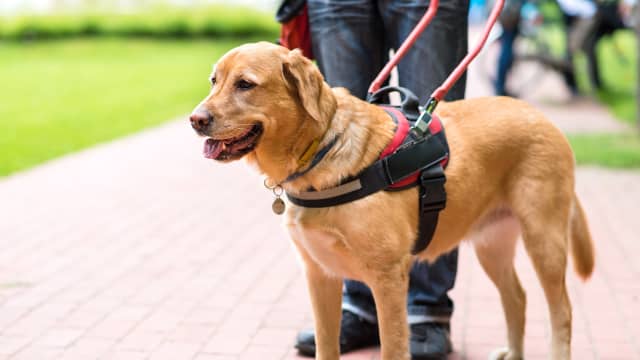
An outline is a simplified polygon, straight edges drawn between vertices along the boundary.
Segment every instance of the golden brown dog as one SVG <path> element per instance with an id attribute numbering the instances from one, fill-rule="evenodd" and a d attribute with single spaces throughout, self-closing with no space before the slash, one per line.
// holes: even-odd
<path id="1" fill-rule="evenodd" d="M 525 295 L 514 269 L 513 262 L 516 239 L 521 235 L 544 290 L 549 307 L 552 332 L 551 359 L 570 359 L 571 309 L 565 283 L 567 253 L 572 251 L 576 272 L 584 279 L 591 274 L 594 264 L 593 245 L 584 214 L 574 191 L 574 157 L 567 140 L 542 114 L 521 101 L 504 97 L 490 97 L 441 104 L 437 113 L 444 122 L 452 156 L 446 171 L 447 208 L 441 213 L 435 236 L 428 248 L 416 257 L 410 254 L 418 229 L 418 188 L 397 192 L 380 192 L 344 205 L 317 209 L 288 205 L 286 224 L 294 244 L 303 260 L 314 312 L 318 359 L 339 359 L 339 333 L 342 278 L 356 279 L 367 283 L 374 294 L 380 329 L 382 360 L 409 359 L 406 302 L 409 266 L 416 260 L 432 260 L 455 247 L 464 239 L 470 240 L 484 269 L 499 290 L 508 328 L 508 347 L 493 354 L 497 359 L 521 359 L 523 355 L 523 335 L 525 323 Z M 328 87 L 315 66 L 299 53 L 266 42 L 242 46 L 223 55 L 212 73 L 212 90 L 191 115 L 191 123 L 198 133 L 209 138 L 205 143 L 205 156 L 222 161 L 232 161 L 243 157 L 265 175 L 271 184 L 280 184 L 288 192 L 330 188 L 372 164 L 393 136 L 395 125 L 384 110 L 351 96 L 345 89 Z M 322 145 L 337 137 L 337 142 L 320 162 L 302 176 L 292 181 L 283 182 L 290 174 L 303 171 L 298 161 L 316 139 Z"/>

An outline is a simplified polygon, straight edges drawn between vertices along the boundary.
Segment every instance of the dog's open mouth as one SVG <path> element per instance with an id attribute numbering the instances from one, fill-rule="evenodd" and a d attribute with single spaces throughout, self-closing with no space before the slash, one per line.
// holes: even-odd
<path id="1" fill-rule="evenodd" d="M 222 161 L 225 160 L 233 160 L 238 159 L 253 150 L 256 146 L 263 131 L 262 124 L 258 123 L 254 125 L 241 135 L 226 139 L 217 139 L 209 138 L 205 141 L 203 153 L 206 158 Z"/>

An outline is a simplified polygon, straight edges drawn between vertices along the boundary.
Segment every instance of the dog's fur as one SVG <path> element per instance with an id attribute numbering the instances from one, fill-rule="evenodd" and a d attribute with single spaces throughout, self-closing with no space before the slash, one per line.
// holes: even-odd
<path id="1" fill-rule="evenodd" d="M 342 278 L 362 280 L 373 290 L 380 327 L 382 360 L 409 359 L 406 302 L 409 266 L 416 260 L 432 260 L 456 247 L 463 239 L 471 240 L 483 268 L 499 290 L 508 328 L 508 347 L 493 354 L 498 359 L 522 359 L 525 318 L 525 295 L 513 267 L 516 240 L 520 234 L 546 294 L 552 329 L 551 359 L 570 359 L 571 309 L 565 283 L 567 253 L 571 251 L 577 273 L 586 280 L 594 268 L 594 250 L 584 214 L 574 190 L 574 157 L 566 138 L 538 111 L 521 101 L 504 97 L 489 97 L 440 104 L 437 113 L 444 123 L 452 157 L 446 171 L 447 207 L 442 211 L 435 235 L 429 247 L 415 258 L 410 253 L 418 228 L 418 188 L 397 192 L 380 192 L 344 205 L 320 209 L 304 208 L 289 204 L 286 214 L 286 226 L 303 261 L 314 312 L 318 359 L 337 359 L 339 355 L 339 333 Z M 289 175 L 299 170 L 297 161 L 314 139 L 321 138 L 321 147 L 337 136 L 337 143 L 321 161 L 303 176 L 281 185 L 289 192 L 332 187 L 373 163 L 393 136 L 395 125 L 382 109 L 353 97 L 345 89 L 328 87 L 315 66 L 299 53 L 266 42 L 241 46 L 223 56 L 214 69 L 216 83 L 196 111 L 211 114 L 211 122 L 200 133 L 215 139 L 231 138 L 246 131 L 253 124 L 262 123 L 263 132 L 254 150 L 243 156 L 273 183 L 280 183 Z M 238 89 L 240 78 L 256 85 L 250 89 Z"/>

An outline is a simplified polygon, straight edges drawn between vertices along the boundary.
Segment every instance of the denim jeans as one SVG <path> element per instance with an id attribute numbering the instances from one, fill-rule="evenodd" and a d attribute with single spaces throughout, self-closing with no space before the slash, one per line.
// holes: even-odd
<path id="1" fill-rule="evenodd" d="M 513 29 L 504 29 L 500 40 L 501 48 L 497 64 L 498 64 L 495 82 L 495 95 L 507 95 L 506 87 L 507 75 L 512 66 L 514 58 L 514 44 L 518 31 L 517 27 Z"/>
<path id="2" fill-rule="evenodd" d="M 308 4 L 313 51 L 321 71 L 330 85 L 344 87 L 360 98 L 365 98 L 370 84 L 388 60 L 389 51 L 399 47 L 424 14 L 428 6 L 428 0 L 308 0 Z M 430 25 L 400 62 L 398 68 L 399 85 L 410 89 L 420 98 L 421 104 L 425 104 L 429 96 L 447 77 L 467 52 L 467 24 L 468 0 L 441 0 L 438 13 Z M 453 304 L 447 293 L 454 285 L 457 268 L 457 248 L 430 264 L 418 263 L 411 269 L 408 298 L 409 323 L 416 323 L 432 321 L 448 322 L 453 310 Z M 343 308 L 353 312 L 372 322 L 376 321 L 374 301 L 370 289 L 362 283 L 347 279 L 344 284 Z M 466 77 L 462 76 L 444 99 L 451 100 L 464 98 Z"/>

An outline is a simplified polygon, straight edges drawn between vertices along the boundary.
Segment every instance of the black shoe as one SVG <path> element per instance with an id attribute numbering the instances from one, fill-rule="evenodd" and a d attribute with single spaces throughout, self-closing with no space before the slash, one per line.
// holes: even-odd
<path id="1" fill-rule="evenodd" d="M 452 347 L 450 339 L 450 329 L 449 324 L 437 323 L 419 323 L 410 326 L 410 352 L 413 360 L 443 360 L 447 359 L 447 355 L 452 351 Z"/>
<path id="2" fill-rule="evenodd" d="M 379 337 L 377 324 L 372 323 L 347 310 L 343 310 L 342 314 L 340 334 L 340 353 L 345 353 L 364 348 L 379 345 Z M 314 357 L 316 352 L 316 346 L 313 330 L 306 330 L 300 332 L 297 337 L 295 347 L 300 355 Z"/>

